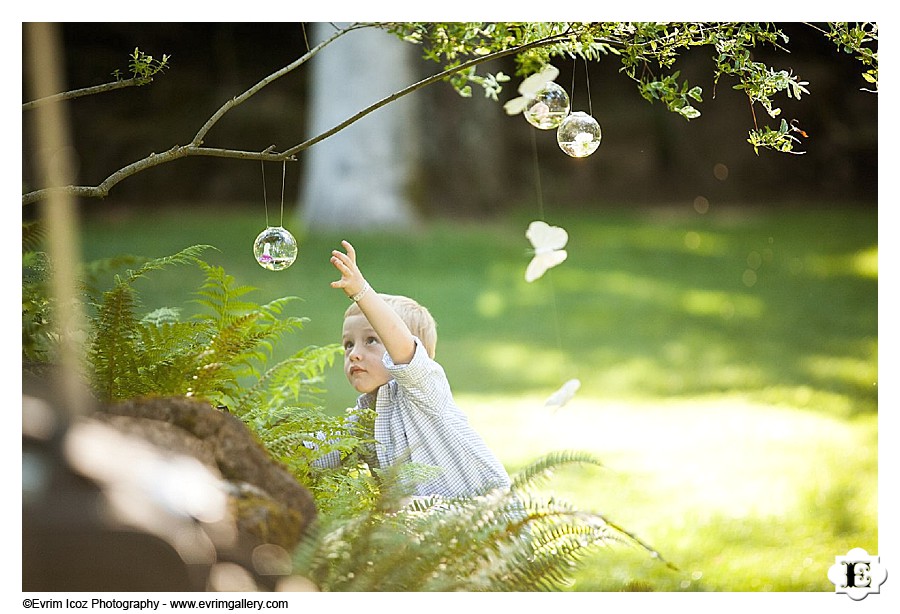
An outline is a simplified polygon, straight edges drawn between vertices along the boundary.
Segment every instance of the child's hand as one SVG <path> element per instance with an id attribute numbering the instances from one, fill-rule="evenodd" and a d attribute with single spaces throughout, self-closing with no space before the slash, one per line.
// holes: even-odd
<path id="1" fill-rule="evenodd" d="M 344 240 L 342 244 L 347 253 L 336 250 L 332 252 L 331 262 L 341 275 L 341 279 L 330 283 L 333 288 L 342 288 L 349 298 L 361 293 L 367 283 L 356 263 L 356 253 L 354 248 L 348 241 Z"/>
<path id="2" fill-rule="evenodd" d="M 348 241 L 341 241 L 346 253 L 336 250 L 332 251 L 331 264 L 342 274 L 339 280 L 331 282 L 331 287 L 343 289 L 346 294 L 359 305 L 360 310 L 375 332 L 381 343 L 396 365 L 408 364 L 413 357 L 416 349 L 415 340 L 407 325 L 397 312 L 377 293 L 371 288 L 357 266 L 355 249 Z"/>

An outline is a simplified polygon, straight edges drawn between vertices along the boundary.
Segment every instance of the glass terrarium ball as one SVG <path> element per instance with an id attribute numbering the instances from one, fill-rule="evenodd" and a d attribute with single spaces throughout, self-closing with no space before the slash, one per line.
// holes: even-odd
<path id="1" fill-rule="evenodd" d="M 298 250 L 297 243 L 293 235 L 284 228 L 280 227 L 268 227 L 258 235 L 254 243 L 253 250 L 256 261 L 264 268 L 275 271 L 283 270 L 293 264 L 297 256 Z"/>
<path id="2" fill-rule="evenodd" d="M 553 82 L 548 82 L 527 104 L 524 114 L 527 121 L 537 128 L 546 130 L 558 127 L 569 113 L 570 107 L 569 97 L 564 88 Z"/>
<path id="3" fill-rule="evenodd" d="M 574 157 L 585 157 L 590 155 L 599 147 L 601 140 L 601 129 L 599 124 L 592 116 L 580 111 L 572 113 L 562 121 L 558 128 L 557 135 L 557 140 L 560 147 L 567 155 Z"/>

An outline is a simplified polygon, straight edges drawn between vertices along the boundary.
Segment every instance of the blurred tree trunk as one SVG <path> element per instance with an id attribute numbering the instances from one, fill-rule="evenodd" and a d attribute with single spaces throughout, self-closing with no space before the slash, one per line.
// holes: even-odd
<path id="1" fill-rule="evenodd" d="M 416 118 L 415 97 L 407 96 L 384 107 L 318 144 L 303 154 L 304 172 L 300 187 L 300 217 L 309 228 L 338 229 L 409 228 L 416 222 L 416 216 L 410 194 L 416 172 Z M 311 63 L 311 81 L 309 97 L 308 135 L 315 135 L 329 129 L 369 105 L 415 81 L 411 54 L 412 46 L 381 30 L 363 29 L 349 33 L 324 49 Z M 324 39 L 334 28 L 330 23 L 314 23 L 309 29 L 311 47 Z"/>

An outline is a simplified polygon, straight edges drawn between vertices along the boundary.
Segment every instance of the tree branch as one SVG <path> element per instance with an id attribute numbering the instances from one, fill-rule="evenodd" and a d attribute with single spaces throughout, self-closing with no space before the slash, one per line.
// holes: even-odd
<path id="1" fill-rule="evenodd" d="M 195 145 L 178 145 L 162 153 L 153 153 L 144 158 L 118 170 L 96 186 L 70 186 L 46 188 L 30 192 L 23 196 L 23 206 L 38 202 L 55 193 L 63 193 L 82 197 L 97 198 L 106 197 L 114 186 L 123 180 L 137 173 L 159 165 L 190 156 L 202 156 L 252 160 L 273 161 L 293 160 L 294 158 L 281 153 L 273 153 L 271 147 L 259 152 L 200 147 Z"/>
<path id="2" fill-rule="evenodd" d="M 231 99 L 219 108 L 200 129 L 190 144 L 200 146 L 207 133 L 228 111 L 244 102 L 265 87 L 279 78 L 291 72 L 303 64 L 329 44 L 350 31 L 364 27 L 370 27 L 370 24 L 354 24 L 334 33 L 331 37 L 319 44 L 295 61 L 263 79 L 240 95 Z"/>
<path id="3" fill-rule="evenodd" d="M 189 145 L 175 146 L 163 153 L 153 153 L 116 171 L 96 186 L 75 186 L 53 187 L 36 190 L 23 195 L 22 202 L 24 206 L 43 200 L 52 194 L 61 193 L 90 198 L 104 198 L 114 186 L 123 180 L 141 171 L 188 156 L 204 156 L 271 161 L 295 160 L 292 155 L 272 153 L 273 146 L 261 152 L 253 152 L 216 148 L 202 148 L 202 141 L 211 128 L 230 110 L 245 101 L 267 85 L 300 66 L 330 43 L 347 32 L 366 26 L 366 24 L 355 24 L 337 32 L 333 36 L 309 51 L 296 61 L 268 76 L 240 95 L 228 101 L 202 126 Z M 89 94 L 115 89 L 114 84 L 92 88 L 86 88 L 43 98 L 26 105 L 37 105 L 66 100 Z M 129 79 L 121 83 L 135 81 L 138 79 Z"/>
<path id="4" fill-rule="evenodd" d="M 292 156 L 333 135 L 378 109 L 406 95 L 433 83 L 442 80 L 451 75 L 477 65 L 506 56 L 523 52 L 533 48 L 548 45 L 568 37 L 569 33 L 563 33 L 522 45 L 499 51 L 476 58 L 426 78 L 392 94 L 376 102 L 344 121 L 330 129 L 312 138 L 286 150 L 283 154 Z"/>
<path id="5" fill-rule="evenodd" d="M 44 97 L 40 99 L 23 103 L 22 110 L 27 111 L 46 104 L 70 100 L 82 97 L 124 88 L 143 85 L 147 83 L 146 79 L 135 77 L 120 80 L 99 85 L 60 93 Z"/>
<path id="6" fill-rule="evenodd" d="M 552 44 L 569 36 L 568 32 L 499 51 L 473 59 L 424 79 L 388 96 L 364 109 L 331 129 L 280 153 L 273 152 L 271 147 L 259 152 L 252 152 L 228 149 L 202 147 L 203 140 L 210 130 L 227 112 L 248 99 L 269 84 L 299 67 L 333 41 L 352 30 L 378 26 L 370 23 L 358 23 L 340 30 L 295 61 L 258 82 L 254 86 L 222 105 L 203 125 L 188 145 L 177 145 L 162 153 L 153 153 L 116 171 L 96 186 L 70 186 L 45 188 L 24 194 L 22 200 L 24 206 L 40 201 L 55 193 L 62 193 L 91 198 L 103 198 L 119 182 L 141 171 L 188 156 L 203 156 L 271 161 L 296 161 L 295 154 L 329 137 L 376 110 L 405 95 L 479 64 L 541 46 Z"/>

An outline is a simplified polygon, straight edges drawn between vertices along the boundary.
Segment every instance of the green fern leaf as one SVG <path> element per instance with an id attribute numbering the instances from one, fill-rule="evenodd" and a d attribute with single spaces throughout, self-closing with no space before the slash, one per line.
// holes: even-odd
<path id="1" fill-rule="evenodd" d="M 587 464 L 602 467 L 602 463 L 597 457 L 590 453 L 581 451 L 564 450 L 553 452 L 536 460 L 513 476 L 512 491 L 524 490 L 549 477 L 552 471 L 563 465 L 574 464 Z"/>
<path id="2" fill-rule="evenodd" d="M 135 373 L 137 360 L 135 349 L 135 340 L 138 335 L 139 324 L 134 315 L 136 297 L 133 287 L 117 278 L 115 287 L 104 294 L 95 325 L 95 333 L 89 354 L 94 367 L 95 386 L 104 400 L 110 401 L 125 398 L 141 392 L 129 380 L 129 375 Z"/>
<path id="3" fill-rule="evenodd" d="M 46 238 L 46 230 L 45 225 L 37 221 L 23 221 L 22 226 L 22 251 L 23 255 L 29 252 L 39 251 Z"/>
<path id="4" fill-rule="evenodd" d="M 208 249 L 216 249 L 209 245 L 196 245 L 184 249 L 175 254 L 145 261 L 139 268 L 127 271 L 127 280 L 129 283 L 146 276 L 147 273 L 163 269 L 170 266 L 188 264 L 204 264 L 199 257 L 201 253 Z"/>

